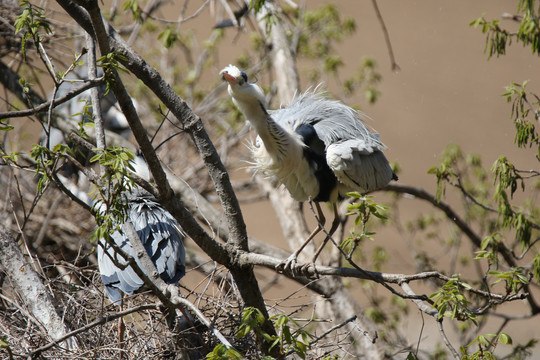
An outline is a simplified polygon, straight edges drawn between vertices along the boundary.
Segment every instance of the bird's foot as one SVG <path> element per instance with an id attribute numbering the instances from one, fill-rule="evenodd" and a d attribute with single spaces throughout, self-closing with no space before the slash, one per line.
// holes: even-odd
<path id="1" fill-rule="evenodd" d="M 300 265 L 298 265 L 296 271 L 303 276 L 304 276 L 310 279 L 319 279 L 320 277 L 315 264 L 314 262 L 311 262 Z M 312 266 L 313 270 L 311 272 L 310 269 Z"/>
<path id="2" fill-rule="evenodd" d="M 166 289 L 165 292 L 168 297 L 172 300 L 176 297 L 180 296 L 179 295 L 179 288 L 173 284 L 169 284 Z"/>
<path id="3" fill-rule="evenodd" d="M 290 256 L 275 267 L 278 273 L 287 274 L 293 276 L 303 276 L 309 278 L 319 278 L 319 275 L 315 265 L 313 262 L 304 264 L 297 264 L 297 255 L 293 254 Z M 313 271 L 309 271 L 311 267 L 313 267 Z"/>
<path id="4" fill-rule="evenodd" d="M 278 273 L 287 274 L 289 274 L 295 276 L 295 269 L 297 266 L 297 255 L 295 254 L 291 254 L 288 258 L 284 260 L 275 267 Z"/>

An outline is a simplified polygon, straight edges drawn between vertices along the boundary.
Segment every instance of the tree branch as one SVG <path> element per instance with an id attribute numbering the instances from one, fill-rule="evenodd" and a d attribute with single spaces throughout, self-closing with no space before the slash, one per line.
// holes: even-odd
<path id="1" fill-rule="evenodd" d="M 61 97 L 50 101 L 42 102 L 42 99 L 36 94 L 34 99 L 41 105 L 34 106 L 30 109 L 17 111 L 3 112 L 0 113 L 0 119 L 26 117 L 34 115 L 40 115 L 45 116 L 45 114 L 40 114 L 49 110 L 52 104 L 53 108 L 66 102 L 72 99 L 78 95 L 88 90 L 102 85 L 105 83 L 103 78 L 93 80 L 89 80 L 82 86 L 69 92 Z M 17 89 L 9 89 L 15 94 L 17 94 Z M 24 96 L 18 97 L 21 101 L 24 97 Z M 0 72 L 2 71 L 0 65 Z"/>
<path id="2" fill-rule="evenodd" d="M 374 281 L 380 283 L 394 284 L 402 286 L 402 284 L 407 282 L 431 279 L 438 279 L 446 282 L 452 279 L 451 278 L 436 271 L 432 271 L 413 274 L 384 273 L 346 267 L 340 267 L 322 266 L 318 265 L 315 270 L 311 267 L 305 271 L 307 276 L 314 276 L 316 272 L 322 275 L 345 277 L 350 277 Z M 242 253 L 239 260 L 250 264 L 263 266 L 275 270 L 275 266 L 282 260 L 262 254 L 252 253 Z M 526 293 L 515 294 L 514 296 L 500 295 L 473 288 L 463 287 L 468 291 L 477 295 L 502 301 L 511 301 L 524 299 L 529 295 Z M 404 298 L 418 299 L 423 300 L 428 298 L 424 295 L 420 296 L 415 295 Z"/>
<path id="3" fill-rule="evenodd" d="M 377 3 L 377 0 L 372 0 L 372 4 L 374 8 L 377 18 L 381 26 L 385 40 L 386 45 L 388 50 L 391 63 L 391 67 L 392 71 L 396 72 L 400 70 L 400 68 L 395 59 L 392 46 L 390 39 L 389 33 Z"/>
<path id="4" fill-rule="evenodd" d="M 436 197 L 425 190 L 424 189 L 407 185 L 403 185 L 392 183 L 381 190 L 386 191 L 390 191 L 398 193 L 406 193 L 429 202 L 437 208 L 444 212 L 448 219 L 454 223 L 471 241 L 475 247 L 480 248 L 482 240 L 479 235 L 475 233 L 469 225 L 452 209 L 450 205 L 443 201 L 437 201 Z M 507 248 L 504 244 L 499 243 L 497 249 L 509 266 L 513 267 L 517 266 L 515 258 L 511 250 Z M 527 299 L 533 313 L 540 313 L 540 306 L 536 303 L 528 284 L 524 287 Z"/>

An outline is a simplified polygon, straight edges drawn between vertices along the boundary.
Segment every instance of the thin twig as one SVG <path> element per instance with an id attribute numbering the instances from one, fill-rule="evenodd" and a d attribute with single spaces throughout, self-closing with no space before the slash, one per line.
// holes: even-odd
<path id="1" fill-rule="evenodd" d="M 377 3 L 377 0 L 372 0 L 372 3 L 378 20 L 381 25 L 383 32 L 389 55 L 391 61 L 391 65 L 392 71 L 396 72 L 400 70 L 400 68 L 395 59 L 388 31 Z"/>
<path id="2" fill-rule="evenodd" d="M 499 215 L 503 215 L 500 211 L 494 208 L 488 206 L 481 203 L 471 194 L 464 187 L 459 176 L 457 176 L 458 183 L 456 184 L 452 182 L 448 181 L 448 183 L 457 188 L 465 195 L 465 197 L 472 201 L 475 204 L 485 210 L 495 213 Z M 533 222 L 528 218 L 529 222 L 529 223 L 532 227 L 536 229 L 540 229 L 540 225 Z M 516 213 L 512 210 L 511 210 L 514 215 Z"/>
<path id="3" fill-rule="evenodd" d="M 437 321 L 438 328 L 442 338 L 446 346 L 450 351 L 455 359 L 457 360 L 461 359 L 461 358 L 458 353 L 452 345 L 446 335 L 444 331 L 442 323 L 442 319 Z"/>
<path id="4" fill-rule="evenodd" d="M 420 333 L 418 338 L 417 347 L 416 345 L 415 355 L 418 356 L 419 349 L 421 341 L 424 328 L 425 324 L 425 321 L 424 316 L 422 311 L 419 312 L 422 320 Z"/>
<path id="5" fill-rule="evenodd" d="M 0 113 L 0 119 L 11 118 L 15 118 L 26 117 L 34 115 L 41 112 L 47 111 L 51 105 L 55 107 L 64 103 L 68 101 L 91 88 L 103 85 L 105 83 L 103 77 L 98 79 L 85 81 L 85 84 L 80 87 L 69 92 L 65 95 L 57 99 L 53 99 L 36 106 L 31 109 L 15 111 L 8 112 L 4 112 Z"/>
<path id="6" fill-rule="evenodd" d="M 28 358 L 33 358 L 37 355 L 64 341 L 65 340 L 70 338 L 81 333 L 83 333 L 97 326 L 102 325 L 115 320 L 129 314 L 141 311 L 146 310 L 154 309 L 159 310 L 159 304 L 145 304 L 121 311 L 115 312 L 114 314 L 99 318 L 88 324 L 78 329 L 74 330 L 59 338 L 51 342 L 32 351 L 28 354 Z"/>
<path id="7" fill-rule="evenodd" d="M 336 330 L 357 319 L 357 316 L 355 315 L 338 324 L 329 329 L 319 336 L 314 339 L 314 340 L 310 342 L 310 346 L 314 344 L 325 337 L 329 334 Z"/>

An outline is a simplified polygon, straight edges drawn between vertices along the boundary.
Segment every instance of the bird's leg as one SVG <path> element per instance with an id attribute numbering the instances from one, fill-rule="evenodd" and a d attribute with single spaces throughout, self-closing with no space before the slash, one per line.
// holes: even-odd
<path id="1" fill-rule="evenodd" d="M 303 265 L 301 271 L 305 273 L 310 266 L 313 266 L 315 273 L 316 277 L 318 277 L 317 271 L 315 266 L 315 262 L 318 257 L 324 248 L 326 244 L 330 239 L 337 229 L 340 223 L 340 221 L 337 204 L 333 203 L 334 215 L 334 219 L 332 223 L 331 227 L 326 237 L 322 243 L 316 251 L 310 263 Z"/>
<path id="2" fill-rule="evenodd" d="M 316 205 L 318 215 L 317 216 L 318 225 L 311 233 L 300 247 L 292 254 L 286 259 L 276 266 L 276 270 L 281 273 L 286 272 L 292 274 L 293 276 L 296 275 L 296 265 L 298 256 L 307 245 L 320 231 L 324 229 L 326 219 L 322 210 L 318 202 L 315 202 L 315 207 Z M 310 204 L 312 204 L 311 199 L 309 199 Z"/>
<path id="3" fill-rule="evenodd" d="M 123 342 L 124 342 L 125 329 L 125 325 L 123 319 L 124 318 L 120 316 L 118 324 L 119 350 L 119 358 L 122 360 L 125 358 L 124 350 L 124 346 Z M 122 311 L 123 310 L 124 298 L 123 294 L 121 295 L 120 304 L 120 311 Z"/>

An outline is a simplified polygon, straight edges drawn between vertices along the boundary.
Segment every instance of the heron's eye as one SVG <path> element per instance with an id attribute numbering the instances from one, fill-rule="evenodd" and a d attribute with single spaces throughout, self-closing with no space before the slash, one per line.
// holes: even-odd
<path id="1" fill-rule="evenodd" d="M 244 80 L 244 82 L 248 82 L 248 77 L 246 73 L 242 71 L 241 74 L 241 75 Z"/>

